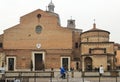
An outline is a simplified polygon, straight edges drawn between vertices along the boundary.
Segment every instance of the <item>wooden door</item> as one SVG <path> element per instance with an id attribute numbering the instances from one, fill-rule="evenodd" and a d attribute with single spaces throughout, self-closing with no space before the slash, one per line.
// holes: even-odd
<path id="1" fill-rule="evenodd" d="M 35 70 L 42 70 L 43 68 L 43 63 L 44 65 L 43 60 L 43 55 L 40 53 L 35 53 Z"/>

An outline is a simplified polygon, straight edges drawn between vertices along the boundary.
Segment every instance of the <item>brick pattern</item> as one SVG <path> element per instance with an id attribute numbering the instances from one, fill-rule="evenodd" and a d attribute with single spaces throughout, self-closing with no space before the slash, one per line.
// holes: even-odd
<path id="1" fill-rule="evenodd" d="M 12 56 L 16 58 L 15 65 L 16 63 L 16 70 L 23 70 L 25 69 L 30 70 L 31 64 L 31 60 L 33 60 L 33 56 L 32 52 L 45 52 L 45 62 L 44 60 L 45 67 L 46 69 L 53 68 L 60 68 L 61 64 L 61 57 L 71 57 L 72 53 L 73 43 L 72 38 L 73 40 L 73 34 L 72 29 L 66 28 L 61 27 L 58 23 L 59 22 L 58 17 L 57 15 L 43 11 L 38 9 L 38 10 L 35 11 L 25 15 L 20 18 L 20 24 L 17 25 L 5 30 L 4 32 L 3 47 L 5 51 L 6 57 L 8 57 Z M 35 30 L 37 25 L 41 25 L 42 26 L 42 30 L 41 33 L 37 34 Z M 36 44 L 39 44 L 37 43 L 41 44 L 41 47 L 39 48 L 36 47 Z M 41 18 L 39 20 L 37 17 L 38 14 L 41 14 Z"/>
<path id="2" fill-rule="evenodd" d="M 81 46 L 81 51 L 82 59 L 83 61 L 86 57 L 90 57 L 92 60 L 92 66 L 93 70 L 95 68 L 99 68 L 100 65 L 103 65 L 105 70 L 108 70 L 108 59 L 109 61 L 110 66 L 111 64 L 111 69 L 113 69 L 114 65 L 113 61 L 115 56 L 114 51 L 114 42 L 110 42 L 109 39 L 109 33 L 105 31 L 99 31 L 101 30 L 93 31 L 91 29 L 91 31 L 83 33 L 82 35 L 81 33 L 81 43 L 82 41 Z M 85 62 L 84 60 L 83 64 Z M 84 65 L 83 66 L 86 68 Z"/>
<path id="3" fill-rule="evenodd" d="M 36 44 L 39 43 L 42 45 L 41 48 L 42 49 L 72 49 L 72 30 L 68 29 L 63 29 L 65 28 L 61 27 L 57 24 L 58 20 L 58 18 L 54 16 L 42 11 L 43 10 L 36 10 L 36 11 L 26 15 L 22 17 L 21 16 L 20 24 L 19 24 L 4 31 L 4 43 L 3 41 L 4 45 L 3 44 L 4 48 L 5 49 L 36 49 Z M 37 25 L 41 25 L 42 26 L 42 30 L 40 34 L 37 34 L 35 31 L 35 29 Z M 38 13 L 42 15 L 41 16 L 40 21 L 38 21 L 37 17 L 36 17 Z"/>
<path id="4" fill-rule="evenodd" d="M 99 63 L 104 63 L 105 69 L 107 69 L 107 58 L 113 60 L 113 55 L 112 57 L 110 54 L 114 55 L 114 42 L 109 42 L 109 32 L 103 31 L 90 32 L 90 31 L 80 34 L 81 33 L 76 30 L 75 32 L 75 29 L 65 28 L 59 25 L 59 17 L 57 14 L 44 11 L 43 11 L 39 9 L 20 17 L 20 23 L 10 28 L 5 30 L 3 35 L 0 35 L 0 42 L 4 43 L 3 44 L 3 47 L 6 57 L 12 56 L 16 57 L 16 69 L 30 69 L 30 64 L 32 57 L 32 52 L 37 51 L 41 52 L 39 51 L 45 52 L 45 67 L 48 68 L 59 68 L 61 63 L 60 57 L 71 57 L 71 62 L 70 62 L 73 67 L 75 67 L 76 61 L 73 59 L 78 58 L 81 60 L 81 55 L 85 57 L 84 55 L 89 54 L 90 54 L 89 51 L 90 48 L 106 48 L 106 54 L 106 55 L 102 55 L 102 56 L 98 54 L 104 54 L 104 51 L 100 50 L 95 50 L 91 53 L 93 54 L 97 54 L 97 57 L 96 55 L 92 56 L 89 56 L 94 60 L 93 65 L 93 67 L 99 67 L 97 66 L 101 64 Z M 41 25 L 42 26 L 42 30 L 41 33 L 37 34 L 35 30 L 37 25 Z M 39 50 L 36 46 L 37 43 L 41 44 L 41 48 L 40 46 Z M 38 19 L 36 15 L 41 14 L 41 18 Z M 74 43 L 78 43 L 78 48 L 74 47 L 77 45 Z M 109 57 L 105 56 L 108 55 L 110 55 Z M 2 53 L 3 51 L 3 50 L 2 50 L 0 49 Z M 101 60 L 102 60 L 102 62 L 98 61 Z M 119 54 L 119 52 L 116 53 Z"/>

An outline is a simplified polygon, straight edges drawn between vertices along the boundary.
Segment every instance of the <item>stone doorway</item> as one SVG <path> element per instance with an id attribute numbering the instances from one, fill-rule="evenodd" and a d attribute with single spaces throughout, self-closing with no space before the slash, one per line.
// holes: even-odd
<path id="1" fill-rule="evenodd" d="M 32 55 L 33 67 L 33 71 L 38 71 L 46 69 L 45 68 L 45 53 L 43 52 L 33 52 Z"/>
<path id="2" fill-rule="evenodd" d="M 90 57 L 86 57 L 84 62 L 85 64 L 85 71 L 92 71 L 92 58 Z"/>
<path id="3" fill-rule="evenodd" d="M 61 66 L 65 67 L 66 70 L 69 70 L 70 68 L 70 57 L 62 57 L 61 59 L 61 63 L 62 65 Z"/>
<path id="4" fill-rule="evenodd" d="M 14 57 L 7 57 L 7 71 L 15 71 L 15 66 L 16 58 Z"/>
<path id="5" fill-rule="evenodd" d="M 34 54 L 35 56 L 35 62 L 34 60 L 35 64 L 35 68 L 36 72 L 38 70 L 43 70 L 44 68 L 43 55 L 40 53 L 36 53 Z"/>

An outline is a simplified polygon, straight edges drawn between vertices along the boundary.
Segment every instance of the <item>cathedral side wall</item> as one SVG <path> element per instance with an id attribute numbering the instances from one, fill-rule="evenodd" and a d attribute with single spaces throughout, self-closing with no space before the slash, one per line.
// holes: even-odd
<path id="1" fill-rule="evenodd" d="M 84 42 L 108 42 L 109 40 L 109 33 L 105 32 L 101 32 L 97 31 L 99 32 L 91 32 L 85 33 L 81 35 L 81 41 Z"/>

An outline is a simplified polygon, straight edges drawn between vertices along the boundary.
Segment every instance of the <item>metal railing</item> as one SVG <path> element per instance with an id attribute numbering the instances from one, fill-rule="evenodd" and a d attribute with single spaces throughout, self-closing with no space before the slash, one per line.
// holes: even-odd
<path id="1" fill-rule="evenodd" d="M 35 72 L 31 71 L 23 72 L 17 71 L 11 72 L 13 71 L 7 71 L 3 76 L 3 77 L 0 81 L 1 82 L 15 82 L 13 81 L 17 80 L 17 82 L 58 82 L 62 81 L 63 82 L 120 82 L 120 78 L 118 74 L 120 73 L 112 72 L 108 73 L 110 72 L 106 72 L 101 76 L 100 77 L 98 72 L 85 72 L 82 74 L 81 72 L 77 72 L 71 71 L 73 72 L 68 72 L 66 75 L 66 79 L 60 79 L 56 77 L 59 73 L 59 71 L 55 72 L 57 71 L 41 71 L 41 72 L 39 71 Z"/>
<path id="2" fill-rule="evenodd" d="M 54 77 L 54 72 L 52 71 L 48 71 L 42 72 L 38 71 L 32 72 L 24 71 L 26 72 L 21 71 L 23 72 L 15 71 L 11 72 L 13 71 L 7 71 L 9 72 L 5 72 L 4 78 L 6 82 L 14 82 L 12 81 L 21 82 L 39 82 L 36 80 L 41 80 L 41 78 L 45 78 L 52 79 L 50 78 Z M 0 82 L 1 82 L 1 81 L 0 80 Z M 44 82 L 44 81 L 43 80 L 43 82 Z"/>
<path id="3" fill-rule="evenodd" d="M 82 77 L 83 81 L 81 82 L 85 82 L 85 80 L 89 81 L 90 82 L 120 82 L 120 77 L 112 77 L 114 76 L 110 77 L 106 77 L 102 76 L 103 77 Z"/>
<path id="4" fill-rule="evenodd" d="M 102 75 L 98 72 L 82 72 L 82 76 L 83 82 L 84 82 L 85 79 L 90 81 L 91 82 L 120 82 L 120 77 L 118 76 L 120 76 L 118 71 L 111 71 L 107 72 L 104 72 Z"/>

